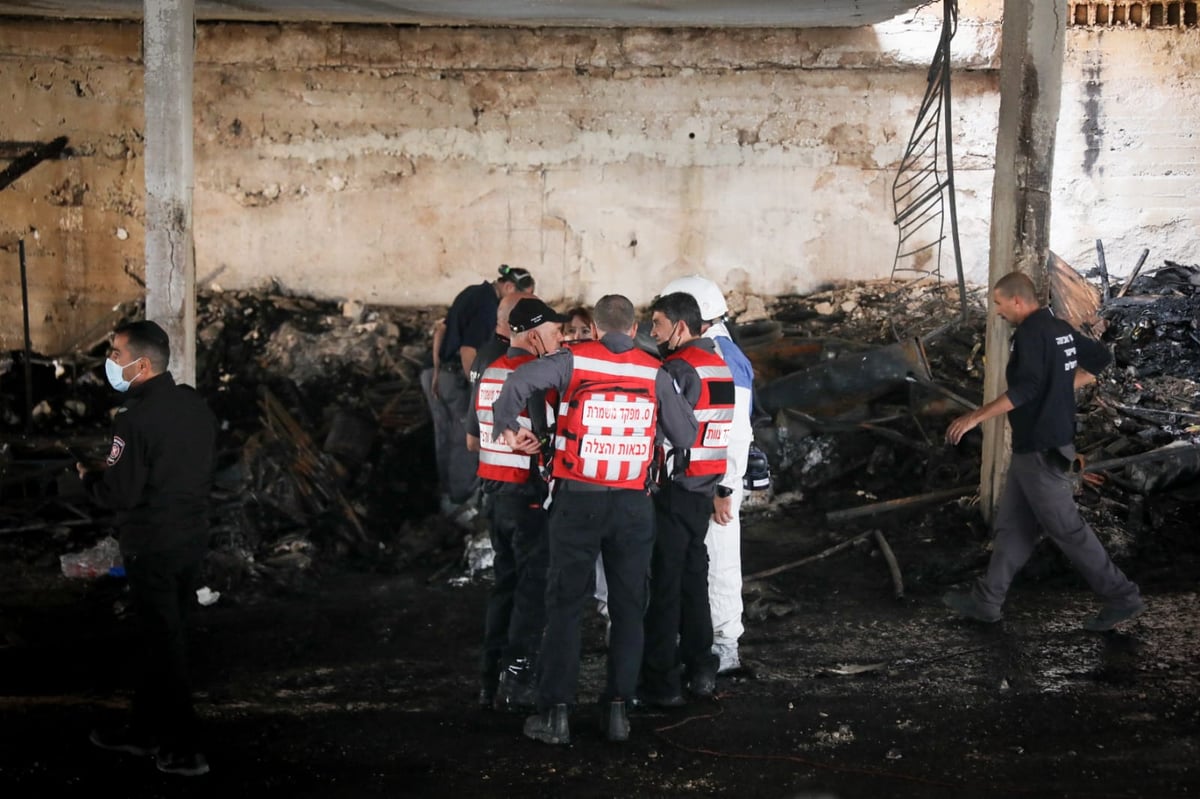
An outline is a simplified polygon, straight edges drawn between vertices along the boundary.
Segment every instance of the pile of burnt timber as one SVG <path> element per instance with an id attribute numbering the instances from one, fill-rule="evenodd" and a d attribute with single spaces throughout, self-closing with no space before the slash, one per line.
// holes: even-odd
<path id="1" fill-rule="evenodd" d="M 439 308 L 404 309 L 314 300 L 271 288 L 260 291 L 205 291 L 197 303 L 197 382 L 223 425 L 213 507 L 214 544 L 208 583 L 223 590 L 252 580 L 270 586 L 299 587 L 324 564 L 344 557 L 390 571 L 418 562 L 449 567 L 461 557 L 464 531 L 437 513 L 432 436 L 418 377 Z M 741 342 L 756 369 L 759 413 L 756 437 L 772 462 L 776 500 L 767 509 L 794 508 L 825 531 L 827 542 L 780 560 L 791 569 L 853 546 L 874 547 L 886 559 L 897 596 L 905 590 L 897 564 L 907 539 L 970 531 L 987 540 L 974 500 L 979 479 L 980 438 L 973 433 L 957 448 L 942 443 L 948 420 L 982 400 L 985 288 L 970 289 L 968 322 L 961 324 L 957 287 L 927 283 L 868 282 L 835 286 L 804 296 L 730 299 L 731 308 L 757 320 L 739 325 Z M 1200 269 L 1169 263 L 1102 291 L 1070 270 L 1061 272 L 1072 304 L 1114 350 L 1116 364 L 1080 396 L 1077 445 L 1084 457 L 1079 480 L 1084 511 L 1116 555 L 1155 553 L 1164 560 L 1183 549 L 1196 550 L 1194 527 L 1200 430 Z M 120 398 L 109 389 L 101 371 L 108 329 L 141 309 L 120 306 L 62 354 L 32 357 L 33 403 L 25 403 L 23 353 L 0 354 L 0 544 L 9 555 L 52 567 L 60 554 L 87 548 L 108 534 L 108 521 L 74 493 L 73 461 L 107 453 L 109 418 Z M 942 577 L 972 564 L 946 566 Z"/>
<path id="2" fill-rule="evenodd" d="M 980 287 L 971 291 L 967 324 L 956 323 L 957 291 L 948 285 L 867 283 L 829 289 L 816 295 L 779 298 L 767 311 L 772 320 L 746 326 L 744 348 L 756 367 L 758 411 L 756 439 L 771 460 L 778 499 L 830 525 L 829 547 L 767 572 L 793 568 L 874 537 L 882 555 L 887 542 L 853 527 L 914 530 L 925 536 L 970 529 L 985 533 L 975 502 L 979 477 L 981 435 L 973 432 L 956 448 L 942 442 L 949 420 L 982 402 L 985 293 Z M 1056 312 L 1099 335 L 1114 350 L 1115 362 L 1094 386 L 1079 393 L 1077 445 L 1082 455 L 1076 471 L 1084 511 L 1114 554 L 1125 557 L 1147 553 L 1146 531 L 1171 528 L 1173 519 L 1186 519 L 1200 495 L 1200 269 L 1172 263 L 1122 284 L 1097 288 L 1060 261 L 1054 276 Z M 1161 556 L 1169 548 L 1198 549 L 1191 537 L 1166 533 L 1154 542 Z M 901 592 L 893 554 L 887 559 Z"/>
<path id="3" fill-rule="evenodd" d="M 374 568 L 400 568 L 419 558 L 455 558 L 463 536 L 452 524 L 419 524 L 435 509 L 432 440 L 418 375 L 428 347 L 428 332 L 440 309 L 374 308 L 354 302 L 334 303 L 292 296 L 275 287 L 262 291 L 205 291 L 197 300 L 197 384 L 222 424 L 213 507 L 214 550 L 208 582 L 226 589 L 250 579 L 281 586 L 301 585 L 323 562 L 340 557 L 367 559 Z M 109 419 L 120 398 L 106 384 L 102 369 L 108 330 L 121 320 L 141 317 L 137 305 L 122 307 L 63 354 L 33 357 L 33 409 L 25 408 L 20 352 L 0 360 L 0 383 L 4 388 L 0 417 L 0 537 L 12 548 L 18 539 L 35 551 L 49 539 L 58 553 L 86 548 L 108 533 L 109 518 L 90 507 L 78 493 L 72 467 L 76 460 L 102 457 L 107 451 Z"/>

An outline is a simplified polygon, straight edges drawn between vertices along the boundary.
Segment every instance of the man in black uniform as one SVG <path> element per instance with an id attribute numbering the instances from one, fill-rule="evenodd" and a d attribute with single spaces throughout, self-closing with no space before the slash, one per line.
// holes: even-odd
<path id="1" fill-rule="evenodd" d="M 620 294 L 603 297 L 595 306 L 595 321 L 602 337 L 523 364 L 509 376 L 493 406 L 494 432 L 513 451 L 535 454 L 541 445 L 533 431 L 519 424 L 518 417 L 535 390 L 554 390 L 559 394 L 553 473 L 556 484 L 549 520 L 550 558 L 546 597 L 546 629 L 542 644 L 537 704 L 540 713 L 525 720 L 524 735 L 550 744 L 569 744 L 568 705 L 573 702 L 578 677 L 581 609 L 591 596 L 597 555 L 602 553 L 609 591 L 609 609 L 612 622 L 604 703 L 606 735 L 612 741 L 626 740 L 630 731 L 624 702 L 635 698 L 644 642 L 642 622 L 646 606 L 647 582 L 654 537 L 653 508 L 647 489 L 657 423 L 671 440 L 692 441 L 698 429 L 694 414 L 656 359 L 635 347 L 636 319 L 633 304 Z"/>
<path id="2" fill-rule="evenodd" d="M 478 486 L 476 454 L 467 450 L 463 422 L 470 410 L 470 371 L 478 350 L 493 338 L 499 299 L 515 292 L 534 290 L 534 279 L 527 270 L 501 265 L 498 279 L 467 287 L 456 296 L 444 321 L 434 334 L 433 366 L 422 371 L 421 383 L 430 407 L 435 436 L 435 450 L 444 512 L 450 513 L 473 496 Z"/>
<path id="3" fill-rule="evenodd" d="M 964 617 L 984 622 L 1000 621 L 1002 606 L 1013 578 L 1029 559 L 1042 531 L 1055 543 L 1105 603 L 1099 613 L 1083 625 L 1090 631 L 1106 631 L 1141 614 L 1146 609 L 1138 588 L 1112 561 L 1076 506 L 1070 472 L 1075 462 L 1074 437 L 1075 389 L 1087 383 L 1112 360 L 1104 346 L 1085 337 L 1038 302 L 1031 279 L 1015 271 L 1001 278 L 994 287 L 993 300 L 997 313 L 1015 327 L 1006 374 L 1008 389 L 1004 394 L 976 410 L 955 419 L 948 428 L 945 439 L 953 445 L 981 422 L 1007 412 L 1012 431 L 1013 455 L 996 513 L 993 551 L 987 571 L 969 593 L 949 592 L 943 598 L 946 605 Z"/>
<path id="4" fill-rule="evenodd" d="M 98 505 L 116 511 L 121 552 L 135 610 L 141 626 L 144 650 L 139 659 L 141 673 L 134 700 L 132 726 L 122 731 L 93 730 L 90 740 L 101 748 L 145 756 L 155 753 L 158 770 L 190 777 L 207 773 L 209 766 L 200 752 L 187 668 L 186 619 L 196 597 L 201 565 L 209 547 L 208 517 L 217 423 L 204 401 L 192 387 L 176 384 L 167 368 L 169 355 L 168 335 L 153 321 L 138 321 L 116 328 L 105 370 L 112 388 L 129 394 L 114 418 L 112 446 L 103 469 L 92 469 L 76 464 L 86 491 Z"/>

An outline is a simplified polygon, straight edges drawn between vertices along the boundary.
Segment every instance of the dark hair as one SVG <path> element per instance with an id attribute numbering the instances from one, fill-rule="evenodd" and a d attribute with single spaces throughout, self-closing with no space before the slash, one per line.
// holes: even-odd
<path id="1" fill-rule="evenodd" d="M 650 312 L 661 312 L 673 325 L 682 319 L 685 323 L 690 334 L 694 336 L 700 335 L 703 322 L 699 305 L 694 296 L 688 293 L 676 292 L 658 297 L 651 306 Z"/>
<path id="2" fill-rule="evenodd" d="M 157 373 L 165 372 L 169 364 L 170 346 L 168 334 L 155 322 L 148 320 L 121 323 L 113 331 L 114 336 L 120 334 L 126 336 L 128 349 L 131 354 L 148 359 L 153 370 Z"/>
<path id="3" fill-rule="evenodd" d="M 1026 274 L 1014 271 L 1002 276 L 995 284 L 993 288 L 1009 299 L 1019 297 L 1030 304 L 1037 304 L 1038 301 L 1034 284 L 1031 278 Z"/>
<path id="4" fill-rule="evenodd" d="M 532 275 L 528 270 L 517 267 L 511 267 L 503 263 L 498 270 L 500 276 L 498 280 L 510 282 L 516 287 L 518 291 L 533 291 L 535 287 L 535 280 Z"/>
<path id="5" fill-rule="evenodd" d="M 623 295 L 611 294 L 603 297 L 597 302 L 594 308 L 594 322 L 601 333 L 614 332 L 626 333 L 632 328 L 636 320 L 636 313 L 632 302 Z"/>
<path id="6" fill-rule="evenodd" d="M 572 320 L 576 317 L 580 317 L 590 326 L 594 324 L 594 320 L 591 312 L 583 306 L 577 306 L 566 311 L 564 315 L 569 316 Z"/>

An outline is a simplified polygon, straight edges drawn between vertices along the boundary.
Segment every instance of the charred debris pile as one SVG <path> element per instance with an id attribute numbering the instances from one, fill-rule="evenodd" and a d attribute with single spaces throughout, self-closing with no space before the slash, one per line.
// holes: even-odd
<path id="1" fill-rule="evenodd" d="M 197 382 L 223 425 L 213 507 L 214 546 L 207 580 L 215 589 L 248 585 L 298 589 L 327 563 L 349 559 L 376 569 L 402 569 L 416 562 L 450 567 L 463 557 L 464 529 L 437 513 L 432 433 L 419 382 L 432 324 L 445 309 L 381 307 L 313 300 L 272 286 L 259 291 L 203 291 L 197 302 Z M 773 464 L 773 499 L 757 502 L 761 512 L 794 511 L 828 526 L 830 541 L 868 537 L 871 528 L 921 530 L 923 535 L 984 529 L 972 502 L 979 481 L 980 434 L 952 448 L 941 441 L 950 418 L 982 399 L 985 290 L 972 289 L 964 323 L 956 287 L 929 283 L 868 282 L 835 286 L 807 295 L 776 298 L 731 297 L 730 306 L 742 315 L 739 337 L 756 370 L 759 413 L 755 436 Z M 1116 363 L 1081 399 L 1077 442 L 1092 471 L 1079 483 L 1089 518 L 1117 554 L 1171 559 L 1180 549 L 1195 552 L 1192 515 L 1200 494 L 1200 297 L 1200 268 L 1170 263 L 1102 293 L 1071 271 L 1070 288 L 1091 313 L 1081 320 L 1113 347 Z M 77 456 L 104 457 L 108 423 L 117 399 L 103 379 L 106 332 L 116 321 L 141 315 L 137 306 L 120 308 L 62 356 L 31 358 L 33 417 L 27 416 L 21 352 L 0 356 L 0 496 L 0 551 L 40 568 L 56 564 L 58 554 L 87 549 L 105 535 L 107 521 L 77 495 L 70 467 Z"/>
<path id="2" fill-rule="evenodd" d="M 418 558 L 454 558 L 461 547 L 462 531 L 436 516 L 436 478 L 428 413 L 418 380 L 432 324 L 444 309 L 406 309 L 320 301 L 291 295 L 275 286 L 259 291 L 204 291 L 197 301 L 197 383 L 222 425 L 213 507 L 213 548 L 208 578 L 213 587 L 229 588 L 251 581 L 277 587 L 298 587 L 318 571 L 321 563 L 346 558 L 362 560 L 380 568 L 403 568 Z M 0 488 L 5 500 L 0 519 L 0 548 L 31 557 L 49 541 L 56 551 L 86 548 L 105 533 L 108 520 L 78 495 L 72 465 L 77 457 L 100 459 L 107 453 L 109 419 L 120 398 L 105 383 L 102 366 L 107 344 L 106 331 L 123 318 L 140 318 L 141 309 L 119 306 L 91 338 L 61 356 L 32 358 L 34 411 L 30 420 L 24 410 L 21 353 L 10 353 L 0 378 L 4 396 Z"/>
<path id="3" fill-rule="evenodd" d="M 956 448 L 943 443 L 949 420 L 982 402 L 986 293 L 981 287 L 969 291 L 966 323 L 962 322 L 957 288 L 949 285 L 880 283 L 853 284 L 803 296 L 781 297 L 766 309 L 770 320 L 746 325 L 744 347 L 755 366 L 759 411 L 756 439 L 772 462 L 777 500 L 808 524 L 825 526 L 830 544 L 874 528 L 892 535 L 967 542 L 956 563 L 925 564 L 944 582 L 958 579 L 979 563 L 987 531 L 976 503 L 983 436 L 974 430 Z M 1094 385 L 1080 392 L 1076 441 L 1082 460 L 1076 482 L 1084 513 L 1115 556 L 1170 568 L 1182 555 L 1192 562 L 1200 551 L 1191 519 L 1200 496 L 1200 267 L 1168 263 L 1123 285 L 1097 287 L 1060 261 L 1051 274 L 1056 313 L 1102 339 L 1114 354 L 1114 363 Z"/>

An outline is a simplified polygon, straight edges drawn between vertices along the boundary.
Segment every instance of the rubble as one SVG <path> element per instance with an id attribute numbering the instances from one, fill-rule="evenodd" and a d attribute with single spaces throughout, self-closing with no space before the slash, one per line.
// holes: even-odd
<path id="1" fill-rule="evenodd" d="M 291 296 L 276 284 L 257 291 L 222 291 L 214 285 L 197 299 L 197 382 L 222 424 L 213 507 L 214 546 L 205 580 L 216 590 L 253 583 L 297 591 L 333 560 L 348 559 L 374 570 L 395 571 L 423 562 L 438 574 L 466 564 L 470 577 L 487 569 L 487 543 L 464 537 L 464 526 L 437 513 L 432 438 L 418 374 L 428 355 L 428 332 L 444 308 L 378 308 L 354 299 L 336 302 Z M 981 464 L 977 437 L 952 448 L 941 441 L 949 417 L 981 402 L 985 289 L 970 288 L 967 323 L 961 322 L 957 287 L 926 281 L 899 283 L 880 281 L 824 287 L 811 295 L 738 299 L 737 307 L 758 318 L 737 333 L 758 376 L 760 417 L 755 436 L 772 461 L 774 500 L 747 504 L 746 513 L 772 513 L 800 503 L 832 525 L 881 524 L 883 519 L 920 519 L 917 526 L 979 529 L 978 512 L 970 505 Z M 1095 292 L 1094 313 L 1085 301 L 1084 314 L 1115 352 L 1116 362 L 1081 398 L 1077 442 L 1088 466 L 1080 503 L 1116 555 L 1148 551 L 1144 533 L 1192 513 L 1200 456 L 1140 457 L 1166 446 L 1200 443 L 1200 269 L 1168 262 L 1104 292 L 1063 272 L 1076 297 Z M 56 552 L 84 550 L 107 533 L 107 521 L 70 492 L 76 458 L 104 455 L 110 413 L 119 400 L 100 376 L 108 327 L 140 310 L 121 306 L 68 353 L 30 358 L 36 413 L 26 434 L 22 352 L 0 355 L 0 486 L 5 498 L 0 534 L 50 537 Z M 898 596 L 905 590 L 899 566 L 882 532 L 864 529 L 840 535 L 884 555 Z M 1154 540 L 1160 556 L 1192 542 L 1181 535 L 1159 533 Z M 797 553 L 799 564 L 824 556 Z"/>

